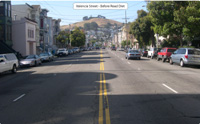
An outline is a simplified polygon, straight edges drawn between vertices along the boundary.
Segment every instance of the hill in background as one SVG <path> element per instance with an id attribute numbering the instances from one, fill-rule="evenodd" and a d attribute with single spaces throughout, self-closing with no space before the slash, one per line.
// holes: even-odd
<path id="1" fill-rule="evenodd" d="M 76 27 L 74 26 L 79 27 L 84 27 L 84 24 L 87 23 L 96 22 L 97 23 L 99 27 L 103 27 L 109 23 L 113 25 L 116 24 L 119 26 L 123 26 L 123 24 L 117 21 L 116 21 L 109 19 L 97 18 L 94 18 L 80 22 L 76 22 L 78 23 L 71 24 L 71 28 Z M 69 25 L 63 25 L 62 27 L 61 25 L 61 30 L 69 29 Z"/>

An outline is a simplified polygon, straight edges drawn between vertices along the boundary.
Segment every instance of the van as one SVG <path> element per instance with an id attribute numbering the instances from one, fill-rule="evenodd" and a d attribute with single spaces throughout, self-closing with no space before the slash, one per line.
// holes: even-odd
<path id="1" fill-rule="evenodd" d="M 180 48 L 177 50 L 171 55 L 170 60 L 170 64 L 177 63 L 179 63 L 181 67 L 185 66 L 186 65 L 200 65 L 200 49 L 192 48 Z"/>
<path id="2" fill-rule="evenodd" d="M 8 71 L 12 71 L 12 73 L 16 73 L 17 71 L 18 66 L 19 68 L 19 63 L 17 57 L 16 58 L 15 54 L 11 53 L 7 54 L 0 54 L 0 73 Z"/>

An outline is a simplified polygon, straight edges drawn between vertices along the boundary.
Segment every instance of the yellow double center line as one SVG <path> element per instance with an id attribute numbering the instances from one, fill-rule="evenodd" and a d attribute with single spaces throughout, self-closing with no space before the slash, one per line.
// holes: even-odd
<path id="1" fill-rule="evenodd" d="M 108 102 L 107 90 L 106 85 L 105 75 L 104 73 L 100 73 L 100 83 L 99 98 L 99 118 L 98 120 L 99 124 L 103 124 L 104 123 L 103 119 L 104 121 L 104 109 L 105 111 L 105 118 L 106 118 L 105 120 L 106 124 L 111 124 L 110 119 L 109 105 Z M 103 56 L 102 51 L 101 49 L 100 67 L 100 71 L 104 71 L 104 67 Z M 103 98 L 104 96 L 104 100 Z"/>

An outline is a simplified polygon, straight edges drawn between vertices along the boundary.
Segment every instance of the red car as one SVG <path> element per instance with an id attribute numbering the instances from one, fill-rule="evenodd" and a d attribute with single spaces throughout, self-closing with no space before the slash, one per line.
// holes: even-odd
<path id="1" fill-rule="evenodd" d="M 159 53 L 158 51 L 157 60 L 158 62 L 161 58 L 163 63 L 164 62 L 167 60 L 169 61 L 169 58 L 171 55 L 176 49 L 177 48 L 166 47 L 162 48 L 162 49 Z"/>

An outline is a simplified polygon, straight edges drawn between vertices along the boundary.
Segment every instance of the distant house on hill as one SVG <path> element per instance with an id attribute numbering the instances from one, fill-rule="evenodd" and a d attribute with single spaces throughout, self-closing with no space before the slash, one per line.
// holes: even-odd
<path id="1" fill-rule="evenodd" d="M 93 18 L 99 18 L 106 19 L 106 17 L 104 16 L 99 15 L 96 17 L 91 17 L 93 16 L 87 17 L 89 16 L 84 16 L 83 19 L 84 21 L 89 20 Z"/>

